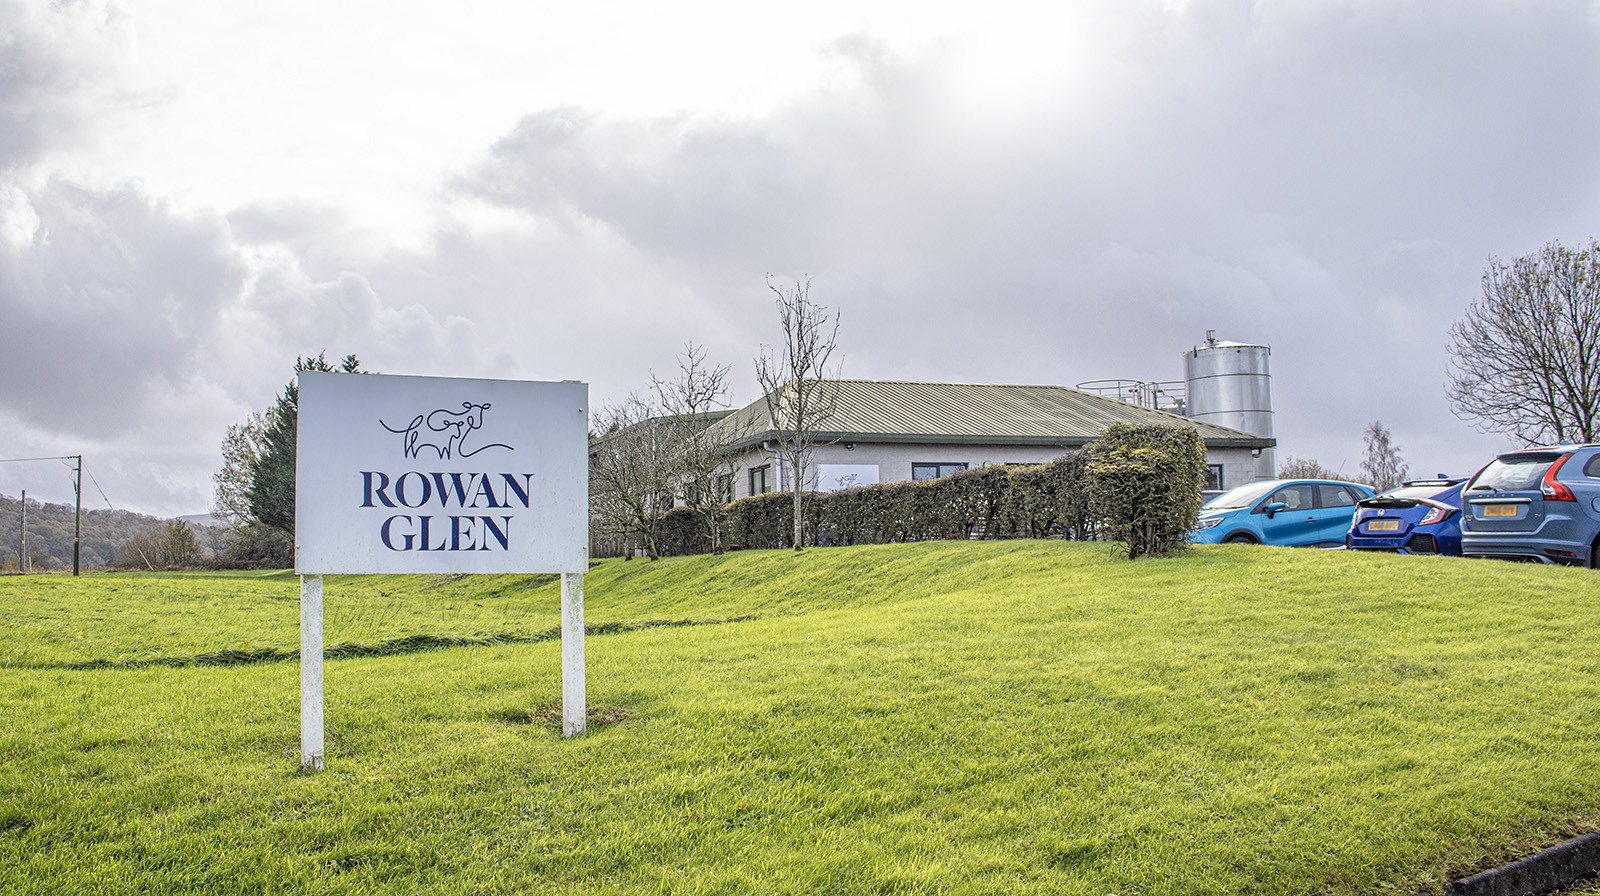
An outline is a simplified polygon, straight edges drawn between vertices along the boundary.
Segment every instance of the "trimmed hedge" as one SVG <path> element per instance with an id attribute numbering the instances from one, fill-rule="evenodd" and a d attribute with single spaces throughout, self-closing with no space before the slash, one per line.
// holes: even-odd
<path id="1" fill-rule="evenodd" d="M 1186 427 L 1116 425 L 1091 445 L 1041 465 L 991 466 L 971 469 L 933 480 L 890 483 L 804 496 L 804 546 L 876 544 L 942 539 L 1050 538 L 1129 541 L 1129 557 L 1165 554 L 1180 548 L 1197 515 L 1205 468 L 1204 446 L 1195 431 Z M 792 547 L 792 496 L 785 491 L 739 499 L 728 505 L 723 543 L 733 549 L 767 549 Z M 663 555 L 709 553 L 712 545 L 703 515 L 685 506 L 668 511 L 658 528 L 658 545 Z"/>
<path id="2" fill-rule="evenodd" d="M 1205 447 L 1196 430 L 1172 426 L 1111 424 L 1088 449 L 1090 515 L 1101 524 L 1107 539 L 1126 543 L 1129 558 L 1171 555 L 1187 546 L 1187 533 L 1196 526 L 1206 469 Z"/>
<path id="3" fill-rule="evenodd" d="M 805 546 L 897 543 L 935 539 L 1063 538 L 1084 540 L 1095 536 L 1088 512 L 1085 453 L 1074 451 L 1043 465 L 980 467 L 933 480 L 872 485 L 829 493 L 809 493 L 805 499 Z M 735 548 L 760 549 L 789 547 L 792 530 L 792 500 L 788 493 L 771 493 L 733 501 L 728 507 L 724 543 Z M 709 552 L 711 541 L 702 515 L 685 506 L 668 511 L 658 529 L 658 544 L 664 556 Z"/>

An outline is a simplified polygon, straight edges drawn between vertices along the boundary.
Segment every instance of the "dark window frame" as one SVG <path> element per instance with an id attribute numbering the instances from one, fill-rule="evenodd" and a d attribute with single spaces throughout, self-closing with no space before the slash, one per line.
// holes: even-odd
<path id="1" fill-rule="evenodd" d="M 735 473 L 723 473 L 717 475 L 714 488 L 715 500 L 720 504 L 728 504 L 734 500 L 734 489 Z M 687 506 L 697 507 L 703 505 L 702 496 L 699 490 L 691 486 L 687 491 L 685 498 Z"/>
<path id="2" fill-rule="evenodd" d="M 772 492 L 771 473 L 772 466 L 770 463 L 748 469 L 749 495 L 754 496 Z M 757 487 L 758 479 L 761 487 L 758 491 Z"/>
<path id="3" fill-rule="evenodd" d="M 970 469 L 970 464 L 963 462 L 913 462 L 911 466 L 912 474 L 912 481 L 928 481 Z M 934 475 L 930 476 L 925 475 L 919 476 L 919 467 L 921 472 L 926 473 L 928 469 L 932 468 Z"/>

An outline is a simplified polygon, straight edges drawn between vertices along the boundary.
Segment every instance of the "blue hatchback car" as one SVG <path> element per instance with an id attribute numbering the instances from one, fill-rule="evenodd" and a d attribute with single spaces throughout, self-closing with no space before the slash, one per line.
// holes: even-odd
<path id="1" fill-rule="evenodd" d="M 1346 547 L 1353 550 L 1379 550 L 1415 554 L 1438 554 L 1458 556 L 1462 553 L 1460 520 L 1461 492 L 1468 477 L 1441 477 L 1435 479 L 1407 481 L 1400 486 L 1359 502 L 1352 525 L 1346 537 Z"/>
<path id="2" fill-rule="evenodd" d="M 1358 503 L 1374 494 L 1370 487 L 1352 482 L 1295 479 L 1259 481 L 1234 488 L 1210 500 L 1201 509 L 1197 526 L 1188 536 L 1193 543 L 1260 543 L 1269 545 L 1342 547 Z"/>
<path id="3" fill-rule="evenodd" d="M 1464 508 L 1461 519 L 1464 555 L 1600 567 L 1600 443 L 1522 449 L 1500 455 L 1472 478 L 1464 489 Z"/>

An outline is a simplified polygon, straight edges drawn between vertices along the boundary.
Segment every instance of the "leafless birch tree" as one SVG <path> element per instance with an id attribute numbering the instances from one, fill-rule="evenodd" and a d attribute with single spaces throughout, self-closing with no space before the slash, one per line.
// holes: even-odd
<path id="1" fill-rule="evenodd" d="M 707 363 L 704 349 L 690 342 L 679 359 L 679 369 L 676 378 L 664 380 L 651 373 L 652 385 L 670 426 L 679 458 L 678 494 L 702 519 L 709 535 L 713 554 L 723 553 L 722 529 L 732 472 L 732 461 L 710 437 L 708 430 L 727 406 L 729 367 Z"/>
<path id="2" fill-rule="evenodd" d="M 663 413 L 635 395 L 630 395 L 626 402 L 602 407 L 596 419 L 590 449 L 590 489 L 591 511 L 601 531 L 628 539 L 637 536 L 651 560 L 659 556 L 657 537 L 660 520 L 668 508 L 680 475 L 681 459 L 674 427 L 664 424 Z"/>
<path id="3" fill-rule="evenodd" d="M 1364 431 L 1365 455 L 1361 467 L 1367 481 L 1375 490 L 1382 492 L 1401 484 L 1409 471 L 1409 466 L 1402 458 L 1400 448 L 1393 443 L 1390 432 L 1378 421 L 1374 421 Z"/>
<path id="4" fill-rule="evenodd" d="M 835 348 L 839 321 L 837 312 L 830 317 L 826 307 L 809 301 L 810 279 L 796 281 L 792 288 L 774 286 L 769 275 L 767 285 L 773 293 L 783 335 L 782 351 L 778 355 L 765 346 L 756 361 L 757 380 L 764 393 L 770 426 L 774 434 L 788 485 L 793 495 L 793 548 L 800 550 L 803 544 L 803 523 L 802 498 L 820 426 L 836 411 L 837 403 L 837 367 L 828 367 Z"/>

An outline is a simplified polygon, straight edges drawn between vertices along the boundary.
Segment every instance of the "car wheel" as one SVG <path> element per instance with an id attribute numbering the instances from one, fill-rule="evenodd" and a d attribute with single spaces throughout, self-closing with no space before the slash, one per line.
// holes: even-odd
<path id="1" fill-rule="evenodd" d="M 1240 534 L 1236 534 L 1230 536 L 1224 540 L 1224 543 L 1233 544 L 1255 544 L 1259 542 L 1247 535 Z"/>
<path id="2" fill-rule="evenodd" d="M 1600 536 L 1597 537 L 1593 545 L 1591 545 L 1589 565 L 1591 569 L 1600 569 Z"/>

